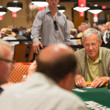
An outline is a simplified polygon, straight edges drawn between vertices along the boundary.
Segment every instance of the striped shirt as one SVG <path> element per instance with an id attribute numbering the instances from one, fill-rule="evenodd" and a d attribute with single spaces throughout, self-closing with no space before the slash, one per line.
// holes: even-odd
<path id="1" fill-rule="evenodd" d="M 32 42 L 39 41 L 39 37 L 41 37 L 41 42 L 44 46 L 55 43 L 65 43 L 70 45 L 71 44 L 70 41 L 70 35 L 69 30 L 67 24 L 67 20 L 64 14 L 62 14 L 58 11 L 57 10 L 56 19 L 56 23 L 55 25 L 54 19 L 48 7 L 42 11 L 38 12 L 33 23 L 32 31 L 31 33 L 31 37 L 33 40 L 34 41 Z M 56 31 L 56 25 L 58 29 Z"/>

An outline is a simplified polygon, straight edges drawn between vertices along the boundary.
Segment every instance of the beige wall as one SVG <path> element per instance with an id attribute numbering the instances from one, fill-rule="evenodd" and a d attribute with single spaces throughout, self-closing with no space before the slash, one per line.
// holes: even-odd
<path id="1" fill-rule="evenodd" d="M 66 12 L 64 14 L 68 15 L 69 19 L 72 20 L 72 16 L 71 9 L 72 7 L 73 9 L 74 3 L 70 2 L 61 2 L 60 4 L 66 7 Z M 83 17 L 82 18 L 80 17 L 79 19 L 79 13 L 75 11 L 74 11 L 73 15 L 74 13 L 74 18 L 73 16 L 74 20 L 74 22 L 76 29 L 81 23 L 81 22 L 85 21 Z M 104 18 L 108 17 L 107 18 L 107 20 L 110 21 L 110 10 L 108 11 L 109 10 L 105 11 L 102 11 L 99 15 L 99 19 Z M 89 4 L 92 6 L 97 3 L 101 6 L 102 5 L 106 5 L 107 8 L 110 8 L 110 2 L 90 2 Z M 92 27 L 93 19 L 93 14 L 89 12 L 88 11 L 88 15 L 87 18 L 88 16 L 88 21 L 91 25 Z"/>
<path id="2" fill-rule="evenodd" d="M 7 10 L 7 12 L 3 17 L 3 21 L 0 21 L 0 30 L 2 27 L 6 27 L 11 25 L 19 27 L 21 26 L 29 28 L 32 24 L 37 11 L 36 10 L 34 11 L 30 11 L 29 6 L 30 0 L 18 0 L 23 3 L 23 9 L 21 9 L 21 10 L 17 12 L 17 17 L 16 18 L 12 18 L 12 14 L 11 11 Z M 7 2 L 12 0 L 5 0 L 5 2 L 3 4 L 4 7 L 6 7 Z"/>
<path id="3" fill-rule="evenodd" d="M 64 6 L 66 9 L 67 10 L 63 13 L 66 15 L 68 15 L 69 20 L 72 20 L 71 9 L 73 7 L 74 3 L 72 2 L 60 2 L 60 5 Z"/>
<path id="4" fill-rule="evenodd" d="M 30 28 L 30 27 L 32 24 L 34 19 L 37 12 L 37 10 L 31 11 L 29 8 L 29 4 L 31 0 L 18 0 L 23 3 L 23 9 L 18 12 L 17 13 L 17 18 L 12 18 L 11 11 L 7 10 L 9 11 L 3 16 L 3 21 L 0 21 L 0 30 L 2 27 L 6 27 L 12 25 L 19 27 L 21 26 L 25 27 Z M 66 7 L 66 12 L 64 14 L 68 15 L 69 19 L 72 20 L 72 16 L 71 12 L 72 14 L 71 9 L 73 8 L 74 4 L 73 2 L 60 2 L 60 5 L 62 5 Z M 74 13 L 74 21 L 78 22 L 74 24 L 76 25 L 76 27 L 82 22 L 84 18 L 76 19 L 78 18 L 77 14 Z M 5 8 L 7 3 L 8 2 L 13 0 L 0 0 L 0 5 L 4 4 L 3 5 Z M 106 11 L 106 16 L 104 12 L 102 12 L 104 13 L 100 15 L 100 17 L 103 16 L 103 17 L 108 16 L 109 19 L 110 17 L 110 11 Z M 93 17 L 92 19 L 93 15 L 90 13 L 88 13 L 89 22 L 92 23 L 93 21 Z M 107 4 L 107 2 L 105 3 L 98 3 L 100 4 L 104 4 L 102 5 L 106 4 L 108 8 L 110 8 L 109 1 Z M 91 5 L 95 3 L 90 3 Z"/>

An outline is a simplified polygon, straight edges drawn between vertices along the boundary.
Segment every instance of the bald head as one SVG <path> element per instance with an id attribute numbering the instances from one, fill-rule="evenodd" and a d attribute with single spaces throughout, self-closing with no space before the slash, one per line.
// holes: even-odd
<path id="1" fill-rule="evenodd" d="M 74 53 L 73 49 L 64 44 L 52 44 L 54 45 L 50 45 L 45 48 L 40 52 L 39 57 L 41 60 L 47 62 L 56 60 L 64 55 L 70 54 L 74 54 Z"/>
<path id="2" fill-rule="evenodd" d="M 37 60 L 38 65 L 37 67 L 37 71 L 41 72 L 46 75 L 50 77 L 57 82 L 58 82 L 62 79 L 70 72 L 73 72 L 71 73 L 75 74 L 77 65 L 77 62 L 76 57 L 74 53 L 73 49 L 64 44 L 52 44 L 54 45 L 50 45 L 44 48 L 40 53 Z"/>

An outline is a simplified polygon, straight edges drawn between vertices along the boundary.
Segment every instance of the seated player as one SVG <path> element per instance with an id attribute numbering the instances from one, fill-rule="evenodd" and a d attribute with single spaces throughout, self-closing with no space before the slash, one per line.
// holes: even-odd
<path id="1" fill-rule="evenodd" d="M 104 48 L 105 47 L 100 47 L 102 43 L 100 32 L 98 30 L 91 28 L 90 28 L 85 31 L 84 31 L 82 39 L 82 43 L 84 47 L 84 48 L 77 51 L 76 52 L 77 58 L 78 56 L 79 64 L 79 74 L 76 75 L 75 82 L 76 86 L 81 87 L 86 87 L 86 81 L 92 81 L 91 87 L 92 86 L 94 88 L 103 86 L 104 84 L 108 82 L 110 74 L 110 49 Z"/>

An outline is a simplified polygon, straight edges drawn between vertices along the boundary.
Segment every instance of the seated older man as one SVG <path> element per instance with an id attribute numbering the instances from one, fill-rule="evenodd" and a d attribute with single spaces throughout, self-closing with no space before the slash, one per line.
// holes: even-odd
<path id="1" fill-rule="evenodd" d="M 86 81 L 92 81 L 91 87 L 92 86 L 94 88 L 103 86 L 104 84 L 108 82 L 110 74 L 110 49 L 104 48 L 105 47 L 100 47 L 102 43 L 100 32 L 98 30 L 91 28 L 90 28 L 85 31 L 84 32 L 82 39 L 82 41 L 84 48 L 80 50 L 76 51 L 76 54 L 79 60 L 79 73 L 80 74 L 76 75 L 75 82 L 76 86 L 81 87 L 86 87 Z"/>

